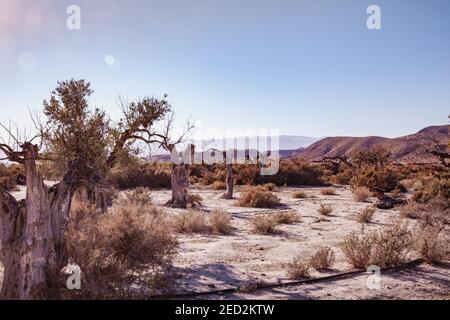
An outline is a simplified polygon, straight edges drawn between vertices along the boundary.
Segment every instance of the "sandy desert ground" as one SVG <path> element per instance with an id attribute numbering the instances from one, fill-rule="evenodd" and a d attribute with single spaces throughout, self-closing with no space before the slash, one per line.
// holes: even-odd
<path id="1" fill-rule="evenodd" d="M 320 188 L 301 188 L 310 198 L 304 199 L 294 199 L 292 194 L 300 188 L 281 188 L 275 192 L 285 206 L 275 209 L 261 209 L 241 208 L 234 205 L 235 200 L 226 200 L 221 198 L 222 192 L 203 187 L 193 187 L 191 192 L 200 195 L 203 199 L 203 209 L 207 212 L 219 208 L 231 213 L 234 230 L 232 234 L 224 236 L 191 234 L 187 235 L 179 235 L 180 249 L 175 261 L 175 267 L 179 277 L 176 293 L 203 292 L 221 290 L 237 287 L 251 287 L 258 283 L 282 283 L 291 281 L 286 275 L 286 265 L 296 256 L 308 257 L 320 247 L 327 246 L 334 249 L 336 256 L 336 263 L 331 271 L 323 272 L 311 272 L 311 278 L 321 277 L 352 270 L 351 266 L 347 263 L 338 247 L 343 237 L 353 231 L 361 231 L 361 225 L 355 221 L 354 215 L 365 207 L 373 205 L 374 199 L 367 203 L 354 202 L 349 187 L 336 187 L 337 195 L 325 196 L 320 194 Z M 450 263 L 438 267 L 424 264 L 406 269 L 381 273 L 380 289 L 371 289 L 367 288 L 368 273 L 336 280 L 288 287 L 239 292 L 230 294 L 214 294 L 191 297 L 195 299 L 450 299 Z M 280 233 L 276 235 L 260 235 L 253 233 L 249 219 L 259 214 L 268 214 L 282 210 L 297 212 L 301 218 L 299 222 L 288 225 L 279 225 Z M 375 230 L 387 225 L 398 217 L 398 211 L 377 209 L 372 223 L 365 225 L 365 230 Z M 153 191 L 153 203 L 163 205 L 170 197 L 170 190 Z M 331 215 L 324 220 L 317 211 L 321 204 L 330 204 L 334 209 Z M 178 209 L 166 209 L 177 215 L 184 210 Z M 24 195 L 24 189 L 14 194 L 19 197 Z M 412 229 L 416 221 L 409 220 Z M 238 186 L 236 195 L 238 198 L 240 189 Z M 411 260 L 417 257 L 411 255 Z"/>

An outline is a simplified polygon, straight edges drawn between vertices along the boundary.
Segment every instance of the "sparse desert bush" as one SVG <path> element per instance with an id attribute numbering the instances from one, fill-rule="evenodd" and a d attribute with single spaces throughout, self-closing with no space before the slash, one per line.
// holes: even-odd
<path id="1" fill-rule="evenodd" d="M 401 185 L 399 181 L 399 176 L 397 171 L 392 168 L 387 167 L 385 168 L 378 168 L 368 166 L 370 167 L 363 167 L 357 170 L 352 179 L 351 184 L 354 188 L 361 187 L 365 187 L 372 191 L 377 191 L 377 189 L 381 189 L 386 192 L 390 192 L 398 188 L 404 189 Z"/>
<path id="2" fill-rule="evenodd" d="M 144 206 L 151 205 L 152 201 L 151 197 L 151 193 L 149 189 L 143 187 L 139 187 L 127 192 L 124 195 L 125 200 L 121 200 L 123 201 L 127 201 L 132 204 L 135 204 L 139 206 Z"/>
<path id="3" fill-rule="evenodd" d="M 337 193 L 335 189 L 333 188 L 327 188 L 323 189 L 319 192 L 323 195 L 337 195 Z"/>
<path id="4" fill-rule="evenodd" d="M 196 194 L 193 194 L 189 193 L 188 196 L 188 200 L 187 204 L 188 208 L 196 208 L 202 206 L 202 202 L 203 200 L 201 196 Z"/>
<path id="5" fill-rule="evenodd" d="M 412 235 L 406 224 L 398 222 L 378 232 L 374 232 L 360 235 L 355 232 L 345 237 L 340 247 L 348 262 L 356 269 L 365 269 L 371 265 L 375 265 L 382 267 L 398 266 L 406 261 L 406 257 L 410 250 L 413 243 L 412 239 Z"/>
<path id="6" fill-rule="evenodd" d="M 311 267 L 319 271 L 322 270 L 326 270 L 328 269 L 334 264 L 335 260 L 335 254 L 333 250 L 331 248 L 327 247 L 323 247 L 316 251 L 313 256 L 310 257 L 309 262 Z"/>
<path id="7" fill-rule="evenodd" d="M 373 217 L 376 210 L 372 207 L 367 207 L 363 209 L 356 214 L 356 218 L 357 222 L 362 223 L 368 223 L 372 222 Z"/>
<path id="8" fill-rule="evenodd" d="M 266 235 L 271 234 L 275 234 L 279 232 L 276 228 L 278 224 L 278 222 L 272 217 L 268 215 L 260 215 L 255 217 L 250 220 L 251 224 L 252 224 L 253 230 L 256 233 Z"/>
<path id="9" fill-rule="evenodd" d="M 327 204 L 321 204 L 318 210 L 318 211 L 321 215 L 328 216 L 329 216 L 329 215 L 333 210 L 331 206 Z"/>
<path id="10" fill-rule="evenodd" d="M 425 226 L 419 230 L 415 236 L 416 241 L 415 245 L 416 249 L 419 253 L 423 259 L 429 263 L 437 263 L 442 261 L 448 259 L 450 252 L 449 237 L 442 228 L 435 227 L 431 226 Z"/>
<path id="11" fill-rule="evenodd" d="M 9 165 L 5 165 L 0 163 L 0 187 L 4 189 L 9 191 L 14 189 L 18 185 L 25 185 L 25 172 L 23 166 L 15 164 Z"/>
<path id="12" fill-rule="evenodd" d="M 371 265 L 372 248 L 374 243 L 376 239 L 374 234 L 366 234 L 360 235 L 356 232 L 354 232 L 344 237 L 343 241 L 340 246 L 341 249 L 345 256 L 347 260 L 354 268 L 359 269 L 365 269 Z"/>
<path id="13" fill-rule="evenodd" d="M 367 201 L 370 197 L 372 193 L 371 192 L 367 187 L 356 187 L 352 189 L 353 193 L 353 199 L 358 202 L 367 202 Z"/>
<path id="14" fill-rule="evenodd" d="M 310 262 L 308 259 L 304 259 L 300 257 L 296 257 L 298 258 L 294 258 L 292 262 L 287 265 L 287 272 L 289 277 L 294 280 L 299 279 L 308 278 L 309 276 Z"/>
<path id="15" fill-rule="evenodd" d="M 211 232 L 211 227 L 208 223 L 207 218 L 205 213 L 199 211 L 189 210 L 174 217 L 172 221 L 172 225 L 175 231 L 179 233 L 194 233 L 207 234 Z"/>
<path id="16" fill-rule="evenodd" d="M 416 202 L 420 203 L 425 204 L 439 200 L 440 204 L 442 204 L 442 209 L 446 209 L 450 208 L 450 176 L 447 174 L 443 174 L 436 177 L 432 177 L 422 178 L 420 185 L 414 194 L 413 199 Z"/>
<path id="17" fill-rule="evenodd" d="M 274 214 L 274 218 L 277 222 L 279 224 L 289 224 L 300 221 L 300 219 L 297 212 L 291 211 L 282 211 Z"/>
<path id="18" fill-rule="evenodd" d="M 116 204 L 105 214 L 96 209 L 80 204 L 73 206 L 71 213 L 71 219 L 66 234 L 67 246 L 71 264 L 79 266 L 82 273 L 82 281 L 81 290 L 74 290 L 66 294 L 88 299 L 144 297 L 153 292 L 160 292 L 170 288 L 173 278 L 170 272 L 173 258 L 176 252 L 177 242 L 169 231 L 169 226 L 164 214 L 154 206 L 127 205 Z"/>
<path id="19" fill-rule="evenodd" d="M 280 198 L 270 192 L 263 189 L 259 187 L 254 187 L 248 189 L 244 191 L 240 198 L 236 201 L 236 205 L 242 207 L 265 208 L 270 208 L 281 205 Z"/>
<path id="20" fill-rule="evenodd" d="M 307 196 L 306 192 L 302 191 L 296 191 L 293 195 L 294 198 L 299 199 L 308 198 L 308 194 Z"/>
<path id="21" fill-rule="evenodd" d="M 272 183 L 267 183 L 263 185 L 264 190 L 269 191 L 275 191 L 277 187 L 276 184 Z"/>
<path id="22" fill-rule="evenodd" d="M 227 186 L 225 182 L 221 181 L 214 181 L 212 185 L 211 184 L 212 189 L 217 190 L 226 190 Z"/>
<path id="23" fill-rule="evenodd" d="M 216 209 L 210 213 L 208 218 L 211 228 L 212 233 L 217 234 L 228 234 L 230 233 L 232 229 L 231 220 L 231 214 L 228 213 L 222 210 Z"/>
<path id="24" fill-rule="evenodd" d="M 171 178 L 170 165 L 162 163 L 153 163 L 140 161 L 136 160 L 137 161 L 131 161 L 127 164 L 121 164 L 113 168 L 108 174 L 108 180 L 111 184 L 120 189 L 128 189 L 140 187 L 146 187 L 154 189 L 163 188 L 171 188 Z"/>
<path id="25" fill-rule="evenodd" d="M 377 234 L 372 257 L 372 264 L 382 267 L 398 266 L 406 261 L 406 257 L 411 248 L 413 241 L 412 232 L 408 229 L 408 225 L 399 221 L 392 225 L 384 229 Z"/>

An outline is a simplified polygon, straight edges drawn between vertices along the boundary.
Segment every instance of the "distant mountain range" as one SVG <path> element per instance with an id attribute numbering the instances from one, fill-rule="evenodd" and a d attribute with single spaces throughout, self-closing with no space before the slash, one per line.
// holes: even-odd
<path id="1" fill-rule="evenodd" d="M 400 162 L 409 163 L 433 163 L 437 161 L 434 157 L 425 151 L 437 145 L 448 145 L 450 137 L 450 125 L 440 125 L 427 127 L 414 134 L 409 135 L 396 138 L 389 138 L 377 136 L 359 137 L 329 137 L 321 139 L 303 136 L 285 135 L 279 136 L 278 150 L 281 157 L 286 158 L 300 157 L 310 161 L 319 161 L 326 157 L 341 156 L 345 156 L 350 157 L 355 150 L 360 149 L 366 149 L 376 145 L 380 145 L 389 150 L 392 154 L 393 159 Z M 240 155 L 248 152 L 253 153 L 257 150 L 256 137 L 251 137 L 246 144 L 244 138 L 237 138 L 237 144 L 235 145 L 232 139 L 221 139 L 206 141 L 190 141 L 197 146 L 195 151 L 203 151 L 216 149 L 223 150 L 224 142 L 227 150 L 233 149 L 233 145 Z M 166 154 L 152 155 L 152 159 L 158 161 L 170 161 L 170 156 Z M 266 151 L 266 148 L 260 146 L 259 151 Z M 263 141 L 264 137 L 259 139 Z"/>
<path id="2" fill-rule="evenodd" d="M 355 150 L 363 148 L 369 148 L 374 145 L 378 144 L 389 150 L 395 160 L 407 163 L 421 163 L 436 162 L 435 158 L 425 151 L 437 145 L 447 145 L 450 138 L 450 125 L 442 125 L 440 126 L 431 126 L 421 130 L 414 134 L 396 138 L 388 138 L 375 136 L 363 137 L 328 137 L 314 143 L 306 148 L 300 148 L 291 153 L 290 157 L 300 157 L 312 161 L 322 160 L 324 157 L 343 156 L 349 157 Z"/>

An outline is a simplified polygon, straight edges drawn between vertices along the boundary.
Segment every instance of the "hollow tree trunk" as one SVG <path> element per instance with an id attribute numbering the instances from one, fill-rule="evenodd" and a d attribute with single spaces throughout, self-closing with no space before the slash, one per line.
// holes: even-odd
<path id="1" fill-rule="evenodd" d="M 225 199 L 232 199 L 233 197 L 233 170 L 232 165 L 231 163 L 226 165 L 226 183 L 227 187 L 226 192 L 224 196 Z"/>

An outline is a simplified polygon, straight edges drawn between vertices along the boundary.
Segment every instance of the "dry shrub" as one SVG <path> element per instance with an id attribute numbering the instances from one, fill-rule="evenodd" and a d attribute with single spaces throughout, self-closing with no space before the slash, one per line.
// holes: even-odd
<path id="1" fill-rule="evenodd" d="M 196 194 L 188 194 L 188 200 L 187 207 L 190 208 L 195 208 L 200 207 L 202 206 L 202 202 L 203 200 L 201 196 Z"/>
<path id="2" fill-rule="evenodd" d="M 108 180 L 111 184 L 120 189 L 128 189 L 140 187 L 146 187 L 154 189 L 163 188 L 171 188 L 171 171 L 169 164 L 144 162 L 139 160 L 133 160 L 126 164 L 121 164 L 113 168 L 108 174 Z"/>
<path id="3" fill-rule="evenodd" d="M 373 234 L 366 234 L 360 235 L 356 232 L 353 232 L 345 237 L 340 247 L 345 256 L 347 260 L 354 268 L 359 269 L 365 269 L 371 265 L 371 253 L 373 245 L 375 239 Z"/>
<path id="4" fill-rule="evenodd" d="M 308 194 L 307 196 L 306 192 L 302 191 L 296 191 L 293 195 L 293 197 L 297 199 L 301 199 L 308 198 Z"/>
<path id="5" fill-rule="evenodd" d="M 211 232 L 211 228 L 208 223 L 207 218 L 205 213 L 199 211 L 189 210 L 178 215 L 173 218 L 172 225 L 175 231 L 179 233 L 194 233 L 207 234 Z"/>
<path id="6" fill-rule="evenodd" d="M 276 228 L 278 224 L 277 220 L 273 217 L 268 215 L 259 215 L 250 220 L 251 223 L 253 228 L 253 231 L 258 234 L 268 235 L 269 234 L 276 234 L 280 232 Z"/>
<path id="7" fill-rule="evenodd" d="M 365 269 L 372 264 L 381 267 L 397 266 L 405 262 L 407 255 L 412 244 L 412 235 L 405 223 L 398 222 L 393 225 L 384 229 L 379 232 L 374 232 L 360 235 L 355 232 L 345 237 L 340 247 L 348 262 L 356 269 Z"/>
<path id="8" fill-rule="evenodd" d="M 102 213 L 97 209 L 80 204 L 75 204 L 71 212 L 71 219 L 66 234 L 67 246 L 71 264 L 79 266 L 82 273 L 82 281 L 81 290 L 76 290 L 67 294 L 73 294 L 81 298 L 113 298 L 142 297 L 154 292 L 162 292 L 170 288 L 172 260 L 176 252 L 177 240 L 168 232 L 169 226 L 163 212 L 152 206 L 144 206 L 132 205 L 128 202 L 124 204 L 116 203 L 107 213 Z"/>
<path id="9" fill-rule="evenodd" d="M 219 209 L 215 210 L 209 214 L 209 221 L 211 228 L 211 232 L 215 234 L 230 234 L 232 229 L 231 220 L 231 214 Z"/>
<path id="10" fill-rule="evenodd" d="M 367 202 L 367 201 L 370 197 L 372 193 L 371 192 L 367 187 L 356 187 L 352 189 L 353 193 L 353 199 L 358 202 Z"/>
<path id="11" fill-rule="evenodd" d="M 243 192 L 240 198 L 237 200 L 236 205 L 242 207 L 265 208 L 270 208 L 281 205 L 280 198 L 270 192 L 263 189 L 259 187 L 252 187 Z"/>
<path id="12" fill-rule="evenodd" d="M 318 210 L 318 212 L 322 215 L 327 216 L 331 215 L 330 214 L 333 210 L 331 206 L 327 204 L 321 204 Z"/>
<path id="13" fill-rule="evenodd" d="M 319 192 L 323 195 L 337 195 L 337 193 L 335 189 L 333 188 L 327 188 L 323 189 Z"/>
<path id="14" fill-rule="evenodd" d="M 227 188 L 227 184 L 225 182 L 221 181 L 214 181 L 211 187 L 213 188 L 211 189 L 218 190 L 226 190 Z"/>
<path id="15" fill-rule="evenodd" d="M 280 224 L 289 224 L 300 221 L 300 217 L 299 216 L 296 212 L 292 211 L 282 211 L 274 214 L 273 217 L 279 225 Z"/>
<path id="16" fill-rule="evenodd" d="M 448 259 L 450 253 L 449 236 L 445 232 L 443 228 L 436 227 L 432 226 L 424 226 L 419 230 L 415 236 L 416 241 L 415 245 L 416 249 L 423 259 L 429 263 L 438 263 L 444 260 Z"/>
<path id="17" fill-rule="evenodd" d="M 24 167 L 21 165 L 15 164 L 9 165 L 5 165 L 0 163 L 0 187 L 8 191 L 15 189 L 17 185 L 25 185 L 26 181 Z"/>
<path id="18" fill-rule="evenodd" d="M 258 176 L 258 183 L 266 183 L 270 182 L 274 183 L 278 186 L 288 185 L 291 186 L 322 186 L 323 184 L 322 178 L 323 174 L 320 166 L 311 164 L 304 160 L 299 158 L 294 159 L 282 159 L 280 162 L 279 172 L 275 175 L 265 176 Z"/>
<path id="19" fill-rule="evenodd" d="M 323 247 L 316 251 L 314 255 L 310 257 L 309 262 L 311 267 L 319 271 L 322 270 L 326 270 L 330 268 L 335 262 L 335 254 L 333 250 L 331 248 L 327 247 Z"/>
<path id="20" fill-rule="evenodd" d="M 376 210 L 372 207 L 368 207 L 363 209 L 356 214 L 356 218 L 357 222 L 362 223 L 371 223 Z"/>
<path id="21" fill-rule="evenodd" d="M 359 187 L 365 187 L 372 191 L 376 191 L 377 189 L 381 189 L 386 192 L 390 192 L 398 188 L 404 189 L 401 185 L 399 181 L 399 175 L 397 171 L 393 168 L 378 168 L 369 166 L 367 167 L 363 167 L 357 170 L 351 181 L 351 184 L 354 188 Z"/>
<path id="22" fill-rule="evenodd" d="M 304 259 L 300 257 L 296 257 L 298 258 L 294 258 L 292 262 L 287 265 L 287 271 L 289 278 L 294 279 L 292 280 L 307 278 L 309 277 L 310 262 L 308 259 Z"/>
<path id="23" fill-rule="evenodd" d="M 425 204 L 438 201 L 442 205 L 442 209 L 450 209 L 450 173 L 446 173 L 433 177 L 427 177 L 420 180 L 420 185 L 414 194 L 413 199 L 415 202 Z"/>
<path id="24" fill-rule="evenodd" d="M 275 191 L 277 189 L 277 185 L 273 183 L 267 183 L 262 186 L 265 191 Z"/>
<path id="25" fill-rule="evenodd" d="M 143 187 L 139 187 L 125 193 L 124 198 L 121 202 L 127 202 L 140 206 L 144 206 L 151 205 L 152 203 L 151 193 L 149 189 Z"/>

